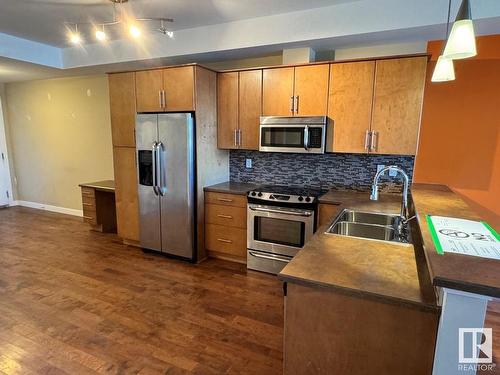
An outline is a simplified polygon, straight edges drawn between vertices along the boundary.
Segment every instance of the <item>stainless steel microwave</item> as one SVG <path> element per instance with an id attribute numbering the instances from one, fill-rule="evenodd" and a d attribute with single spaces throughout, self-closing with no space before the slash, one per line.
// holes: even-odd
<path id="1" fill-rule="evenodd" d="M 309 153 L 324 153 L 327 127 L 327 116 L 301 117 L 262 116 L 260 119 L 259 151 L 270 152 Z"/>

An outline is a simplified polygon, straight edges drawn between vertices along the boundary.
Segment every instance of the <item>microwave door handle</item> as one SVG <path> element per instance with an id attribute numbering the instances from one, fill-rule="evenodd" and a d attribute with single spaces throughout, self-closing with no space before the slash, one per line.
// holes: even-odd
<path id="1" fill-rule="evenodd" d="M 307 124 L 304 128 L 304 141 L 303 139 L 304 144 L 304 148 L 305 150 L 309 150 L 309 127 Z"/>
<path id="2" fill-rule="evenodd" d="M 155 142 L 153 142 L 152 147 L 152 179 L 153 179 L 152 183 L 152 187 L 155 194 L 156 195 L 160 195 L 158 194 L 157 181 L 157 175 L 156 156 L 156 149 L 157 143 Z"/>
<path id="3" fill-rule="evenodd" d="M 268 255 L 260 254 L 249 250 L 249 254 L 257 258 L 261 258 L 263 259 L 279 261 L 285 263 L 289 263 L 290 261 L 290 259 L 275 255 L 270 254 Z"/>
<path id="4" fill-rule="evenodd" d="M 248 207 L 253 211 L 275 213 L 286 215 L 299 216 L 308 217 L 312 216 L 312 213 L 307 211 L 298 212 L 296 211 L 287 211 L 283 210 L 271 209 L 255 207 Z"/>

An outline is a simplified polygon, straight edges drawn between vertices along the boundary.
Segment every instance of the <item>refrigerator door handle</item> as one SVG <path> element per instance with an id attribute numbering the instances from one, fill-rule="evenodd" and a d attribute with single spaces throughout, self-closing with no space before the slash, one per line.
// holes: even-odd
<path id="1" fill-rule="evenodd" d="M 163 171 L 162 158 L 163 144 L 161 141 L 156 144 L 155 162 L 157 166 L 156 169 L 156 173 L 157 189 L 158 193 L 160 196 L 164 196 L 166 189 L 166 183 L 165 183 L 162 171 Z"/>
<path id="2" fill-rule="evenodd" d="M 156 163 L 157 159 L 156 156 L 157 142 L 153 142 L 152 147 L 152 178 L 153 190 L 155 194 L 156 195 L 160 195 L 158 194 L 157 177 L 157 168 L 158 170 Z"/>

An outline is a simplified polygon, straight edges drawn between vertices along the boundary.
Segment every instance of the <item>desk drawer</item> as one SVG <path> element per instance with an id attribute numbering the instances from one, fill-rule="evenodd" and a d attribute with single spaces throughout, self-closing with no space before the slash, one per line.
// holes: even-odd
<path id="1" fill-rule="evenodd" d="M 210 224 L 225 225 L 245 229 L 246 227 L 247 216 L 247 212 L 246 208 L 230 206 L 219 205 L 213 204 L 206 204 L 205 209 L 205 219 L 206 223 Z"/>
<path id="2" fill-rule="evenodd" d="M 86 196 L 87 195 L 82 195 L 82 201 L 83 209 L 86 210 L 91 211 L 95 211 L 96 209 L 96 202 L 94 197 Z"/>
<path id="3" fill-rule="evenodd" d="M 210 224 L 206 224 L 206 245 L 207 249 L 235 256 L 241 258 L 246 258 L 246 229 Z"/>
<path id="4" fill-rule="evenodd" d="M 205 203 L 237 207 L 246 208 L 247 204 L 247 199 L 246 195 L 239 195 L 223 193 L 207 192 L 205 194 Z"/>
<path id="5" fill-rule="evenodd" d="M 95 210 L 89 210 L 84 207 L 83 210 L 83 218 L 84 222 L 95 225 L 97 225 L 97 218 Z"/>
<path id="6" fill-rule="evenodd" d="M 81 188 L 82 196 L 85 197 L 90 197 L 95 198 L 95 189 L 91 188 L 83 187 Z"/>

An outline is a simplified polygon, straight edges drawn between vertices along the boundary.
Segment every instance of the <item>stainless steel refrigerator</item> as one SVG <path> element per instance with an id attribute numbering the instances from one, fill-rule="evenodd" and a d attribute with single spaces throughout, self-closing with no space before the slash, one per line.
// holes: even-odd
<path id="1" fill-rule="evenodd" d="M 136 120 L 136 138 L 140 224 L 140 245 L 144 248 L 183 258 L 192 261 L 196 261 L 196 145 L 194 121 L 192 113 L 156 113 L 154 114 L 138 114 Z"/>

